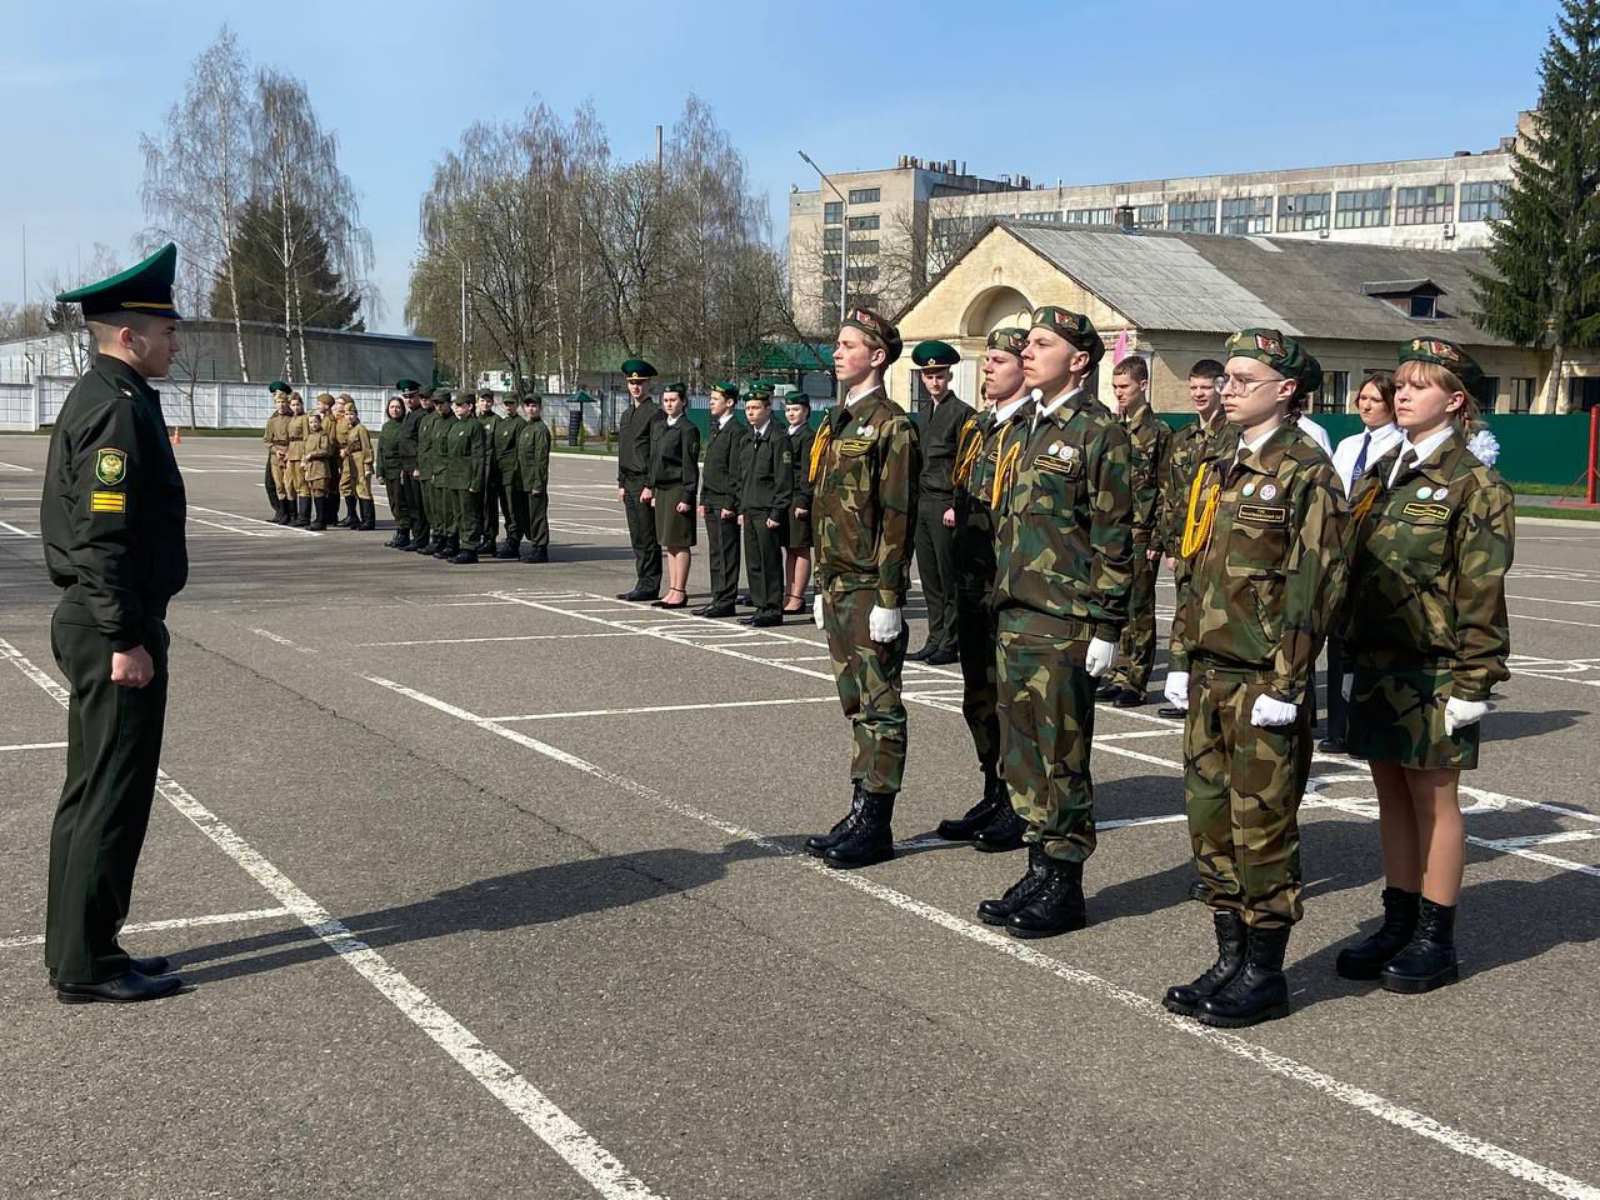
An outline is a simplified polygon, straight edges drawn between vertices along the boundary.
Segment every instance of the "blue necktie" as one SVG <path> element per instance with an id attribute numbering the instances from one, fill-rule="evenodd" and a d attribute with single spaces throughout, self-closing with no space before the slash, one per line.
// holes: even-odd
<path id="1" fill-rule="evenodd" d="M 1369 432 L 1364 435 L 1362 446 L 1355 461 L 1352 475 L 1352 479 L 1359 480 L 1364 470 L 1367 460 L 1372 436 Z"/>

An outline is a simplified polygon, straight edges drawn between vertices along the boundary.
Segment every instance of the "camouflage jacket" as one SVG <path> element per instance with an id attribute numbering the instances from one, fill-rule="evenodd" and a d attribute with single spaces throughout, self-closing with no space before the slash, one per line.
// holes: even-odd
<path id="1" fill-rule="evenodd" d="M 1039 630 L 1116 641 L 1127 620 L 1133 549 L 1129 438 L 1119 421 L 1094 399 L 1080 391 L 1047 416 L 1034 415 L 1026 439 L 1021 426 L 1009 436 L 1000 470 L 1015 450 L 1015 471 L 1003 482 L 997 514 L 995 610 L 1022 610 L 1037 617 Z M 1068 624 L 1084 627 L 1079 631 L 1062 628 Z"/>
<path id="2" fill-rule="evenodd" d="M 912 549 L 912 515 L 916 507 L 920 454 L 918 435 L 908 416 L 879 389 L 857 400 L 853 406 L 841 405 L 827 414 L 828 439 L 812 481 L 814 537 L 819 585 L 830 591 L 874 589 L 883 607 L 902 607 L 908 590 Z"/>
<path id="3" fill-rule="evenodd" d="M 991 598 L 996 572 L 995 542 L 996 530 L 993 489 L 1000 459 L 1011 443 L 1026 437 L 1033 412 L 1033 401 L 1027 398 L 1005 423 L 996 425 L 996 413 L 992 408 L 967 426 L 957 463 L 965 463 L 970 453 L 971 463 L 958 475 L 956 493 L 957 527 L 955 542 L 958 590 L 964 595 Z"/>
<path id="4" fill-rule="evenodd" d="M 962 439 L 968 426 L 976 418 L 973 409 L 950 392 L 943 400 L 932 406 L 919 432 L 922 462 L 918 483 L 919 500 L 948 504 L 952 503 L 954 492 L 952 477 Z"/>
<path id="5" fill-rule="evenodd" d="M 1347 577 L 1345 538 L 1348 513 L 1337 474 L 1322 451 L 1286 423 L 1276 428 L 1261 447 L 1240 457 L 1216 444 L 1202 462 L 1203 492 L 1217 484 L 1214 524 L 1188 562 L 1188 581 L 1179 588 L 1172 640 L 1182 654 L 1172 670 L 1188 669 L 1187 660 L 1200 655 L 1226 667 L 1253 669 L 1266 674 L 1266 691 L 1281 702 L 1303 704 L 1310 672 L 1345 594 Z"/>
<path id="6" fill-rule="evenodd" d="M 1163 494 L 1162 474 L 1172 433 L 1164 421 L 1157 417 L 1146 401 L 1124 424 L 1131 443 L 1131 463 L 1130 478 L 1133 494 L 1133 526 L 1136 542 L 1142 546 L 1151 542 L 1160 520 Z"/>
<path id="7" fill-rule="evenodd" d="M 1176 554 L 1186 517 L 1190 486 L 1196 469 L 1214 443 L 1220 453 L 1231 455 L 1238 445 L 1238 431 L 1219 410 L 1209 429 L 1198 420 L 1173 432 L 1168 440 L 1160 474 L 1162 494 L 1152 544 L 1168 554 Z"/>
<path id="8" fill-rule="evenodd" d="M 1404 444 L 1388 453 L 1356 483 L 1353 506 L 1350 561 L 1351 582 L 1344 634 L 1355 662 L 1378 669 L 1439 665 L 1453 671 L 1453 695 L 1463 700 L 1486 701 L 1494 684 L 1508 678 L 1509 628 L 1503 581 L 1513 561 L 1515 531 L 1513 494 L 1497 473 L 1481 462 L 1454 436 L 1420 465 L 1400 474 L 1392 488 L 1387 483 Z"/>

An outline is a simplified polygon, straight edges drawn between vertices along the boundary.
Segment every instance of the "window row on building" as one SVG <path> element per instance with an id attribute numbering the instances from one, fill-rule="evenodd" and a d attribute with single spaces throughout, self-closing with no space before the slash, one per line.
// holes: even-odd
<path id="1" fill-rule="evenodd" d="M 1330 371 L 1325 375 L 1323 387 L 1313 397 L 1312 411 L 1316 413 L 1343 413 L 1355 411 L 1354 404 L 1359 387 L 1352 393 L 1350 383 L 1350 373 L 1346 371 Z M 1514 377 L 1508 380 L 1508 403 L 1505 411 L 1509 413 L 1532 413 L 1538 382 L 1533 377 Z M 1495 400 L 1500 393 L 1500 378 L 1486 375 L 1479 395 Z"/>

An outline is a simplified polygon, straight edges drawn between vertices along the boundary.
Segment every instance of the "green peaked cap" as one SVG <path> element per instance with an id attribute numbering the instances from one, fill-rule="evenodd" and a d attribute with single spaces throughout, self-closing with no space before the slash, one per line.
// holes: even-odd
<path id="1" fill-rule="evenodd" d="M 953 366 L 960 361 L 960 353 L 947 343 L 939 340 L 925 340 L 915 347 L 912 354 L 912 359 L 915 369 L 935 369 Z"/>
<path id="2" fill-rule="evenodd" d="M 129 312 L 170 319 L 180 319 L 173 302 L 173 284 L 176 270 L 177 246 L 169 243 L 145 260 L 109 278 L 58 294 L 56 298 L 60 303 L 80 303 L 85 319 L 116 313 Z"/>
<path id="3" fill-rule="evenodd" d="M 621 371 L 628 381 L 641 381 L 656 377 L 658 373 L 655 367 L 646 360 L 636 358 L 624 361 L 621 365 Z"/>

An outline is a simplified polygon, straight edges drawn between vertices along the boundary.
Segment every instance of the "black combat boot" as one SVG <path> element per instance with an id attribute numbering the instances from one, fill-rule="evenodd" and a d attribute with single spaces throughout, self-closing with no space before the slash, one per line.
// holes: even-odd
<path id="1" fill-rule="evenodd" d="M 359 529 L 361 525 L 361 519 L 358 513 L 356 496 L 345 497 L 346 515 L 345 519 L 340 523 L 342 527 L 353 530 Z"/>
<path id="2" fill-rule="evenodd" d="M 1049 874 L 1048 859 L 1039 845 L 1029 846 L 1029 865 L 1023 876 L 998 899 L 985 899 L 977 905 L 977 915 L 984 924 L 1002 926 L 1022 907 L 1031 899 L 1034 893 L 1044 882 Z"/>
<path id="3" fill-rule="evenodd" d="M 988 824 L 977 832 L 972 839 L 973 848 L 987 852 L 1004 852 L 1017 849 L 1022 846 L 1027 824 L 1016 812 L 1007 793 L 1005 803 L 999 807 Z"/>
<path id="4" fill-rule="evenodd" d="M 1287 1015 L 1289 1011 L 1287 983 L 1282 969 L 1285 951 L 1291 931 L 1289 925 L 1264 929 L 1248 928 L 1244 965 L 1224 987 L 1201 1001 L 1194 1014 L 1202 1023 L 1227 1028 L 1241 1028 Z"/>
<path id="5" fill-rule="evenodd" d="M 855 781 L 850 809 L 827 833 L 808 837 L 803 845 L 807 853 L 819 857 L 843 839 L 853 828 L 860 815 L 864 801 L 864 791 L 860 781 Z"/>
<path id="6" fill-rule="evenodd" d="M 855 868 L 873 865 L 894 858 L 891 824 L 895 793 L 874 793 L 863 790 L 861 811 L 854 826 L 840 840 L 823 852 L 822 859 L 826 865 L 836 868 Z"/>
<path id="7" fill-rule="evenodd" d="M 1084 928 L 1087 922 L 1082 883 L 1083 863 L 1050 858 L 1040 850 L 1045 876 L 1028 898 L 1006 921 L 1007 932 L 1016 937 L 1027 939 L 1051 936 Z"/>
<path id="8" fill-rule="evenodd" d="M 534 564 L 545 564 L 549 562 L 549 555 L 548 546 L 543 545 L 531 548 L 531 553 L 524 553 L 522 561 Z"/>
<path id="9" fill-rule="evenodd" d="M 455 565 L 467 565 L 476 564 L 480 561 L 479 553 L 470 543 L 466 548 L 462 549 L 448 560 Z"/>
<path id="10" fill-rule="evenodd" d="M 1409 944 L 1382 969 L 1380 977 L 1385 990 L 1403 993 L 1423 993 L 1455 981 L 1460 977 L 1453 931 L 1456 907 L 1437 904 L 1421 897 L 1416 930 Z"/>
<path id="11" fill-rule="evenodd" d="M 458 551 L 458 538 L 454 536 L 441 536 L 438 547 L 433 553 L 433 557 L 437 559 L 446 559 L 453 558 Z"/>
<path id="12" fill-rule="evenodd" d="M 404 550 L 409 548 L 411 543 L 408 529 L 404 526 L 398 526 L 393 536 L 385 545 L 389 547 Z"/>
<path id="13" fill-rule="evenodd" d="M 1417 929 L 1420 894 L 1393 887 L 1386 887 L 1382 894 L 1384 920 L 1378 930 L 1366 938 L 1340 951 L 1336 960 L 1336 971 L 1342 977 L 1354 980 L 1376 980 L 1387 963 L 1407 947 Z"/>
<path id="14" fill-rule="evenodd" d="M 1243 966 L 1246 946 L 1246 928 L 1238 911 L 1215 908 L 1212 912 L 1218 951 L 1216 962 L 1190 984 L 1171 987 L 1166 992 L 1163 1003 L 1170 1012 L 1185 1016 L 1194 1016 L 1201 1002 L 1226 987 Z"/>
<path id="15" fill-rule="evenodd" d="M 1203 903 L 1208 903 L 1211 895 L 1211 889 L 1204 879 L 1196 878 L 1189 887 L 1186 894 L 1188 899 Z"/>
<path id="16" fill-rule="evenodd" d="M 312 531 L 323 531 L 326 527 L 324 506 L 320 498 L 315 498 L 310 501 L 312 515 L 308 528 Z"/>
<path id="17" fill-rule="evenodd" d="M 515 538 L 508 535 L 495 553 L 495 557 L 500 560 L 517 560 L 520 556 L 520 536 Z"/>
<path id="18" fill-rule="evenodd" d="M 287 525 L 291 523 L 291 518 L 288 507 L 288 502 L 280 497 L 274 497 L 274 516 L 271 523 L 278 525 Z"/>
<path id="19" fill-rule="evenodd" d="M 308 528 L 311 522 L 311 499 L 307 497 L 299 497 L 296 502 L 296 518 L 294 522 L 295 527 Z"/>
<path id="20" fill-rule="evenodd" d="M 939 837 L 952 841 L 969 841 L 982 829 L 988 826 L 1001 809 L 1010 807 L 1009 795 L 1004 782 L 991 767 L 985 769 L 985 782 L 982 798 L 960 818 L 942 820 L 935 829 Z"/>
<path id="21" fill-rule="evenodd" d="M 358 500 L 360 516 L 360 523 L 358 528 L 363 531 L 375 531 L 375 502 L 372 498 Z"/>

